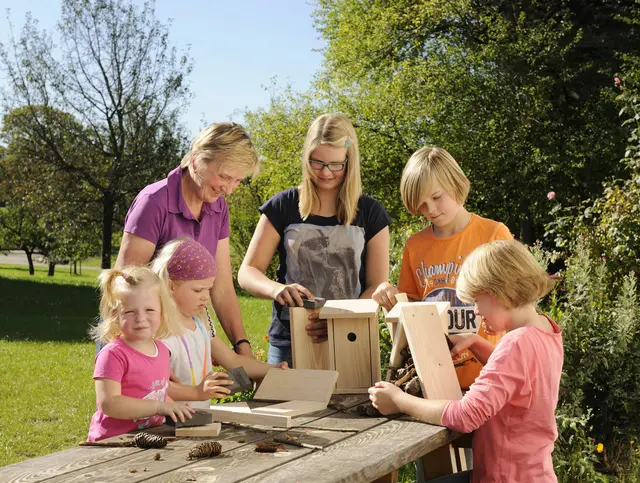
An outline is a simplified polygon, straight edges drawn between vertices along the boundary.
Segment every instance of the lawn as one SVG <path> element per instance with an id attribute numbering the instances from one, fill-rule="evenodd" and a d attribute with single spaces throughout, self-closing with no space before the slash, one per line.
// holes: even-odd
<path id="1" fill-rule="evenodd" d="M 46 267 L 36 267 L 36 275 L 29 276 L 27 267 L 0 264 L 0 292 L 2 299 L 0 306 L 0 365 L 3 369 L 3 376 L 0 380 L 0 466 L 72 447 L 85 438 L 91 416 L 95 410 L 95 399 L 91 377 L 95 352 L 94 344 L 88 339 L 87 330 L 97 317 L 98 297 L 96 279 L 99 270 L 83 269 L 83 275 L 75 276 L 59 269 L 53 277 L 46 277 Z M 271 317 L 271 307 L 268 301 L 247 297 L 239 297 L 244 325 L 257 355 L 264 359 L 268 345 L 264 337 Z"/>

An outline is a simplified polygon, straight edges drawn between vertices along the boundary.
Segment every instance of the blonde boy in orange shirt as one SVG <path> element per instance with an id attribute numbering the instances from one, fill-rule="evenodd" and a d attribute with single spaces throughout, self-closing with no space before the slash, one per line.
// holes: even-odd
<path id="1" fill-rule="evenodd" d="M 477 247 L 491 241 L 513 238 L 505 224 L 470 213 L 464 207 L 470 188 L 470 182 L 454 159 L 445 149 L 436 147 L 423 147 L 413 154 L 404 169 L 400 187 L 404 205 L 411 214 L 421 214 L 432 224 L 409 238 L 405 244 L 398 288 L 387 282 L 380 285 L 371 297 L 389 311 L 396 303 L 394 294 L 405 291 L 411 301 L 448 301 L 451 305 L 449 312 L 449 334 L 474 333 L 495 344 L 503 334 L 490 333 L 474 312 L 473 305 L 462 302 L 456 295 L 456 280 L 464 259 Z M 468 389 L 480 372 L 482 365 L 468 349 L 454 356 L 456 371 L 461 388 Z"/>

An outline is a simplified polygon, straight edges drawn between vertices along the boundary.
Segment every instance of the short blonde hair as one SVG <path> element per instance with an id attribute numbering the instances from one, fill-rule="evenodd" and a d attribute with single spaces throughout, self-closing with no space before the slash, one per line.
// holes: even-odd
<path id="1" fill-rule="evenodd" d="M 257 154 L 248 134 L 241 125 L 233 122 L 212 123 L 204 128 L 194 140 L 189 151 L 185 155 L 181 162 L 181 168 L 185 169 L 190 167 L 192 158 L 194 158 L 195 167 L 199 170 L 204 169 L 211 163 L 216 163 L 218 169 L 225 167 L 244 169 L 248 176 L 255 177 L 259 169 L 259 162 Z"/>
<path id="2" fill-rule="evenodd" d="M 123 295 L 131 291 L 134 287 L 138 287 L 157 291 L 161 307 L 160 325 L 154 338 L 163 339 L 175 333 L 172 316 L 174 306 L 167 290 L 156 274 L 147 267 L 137 266 L 127 266 L 120 269 L 103 270 L 99 277 L 101 294 L 100 307 L 100 315 L 103 322 L 94 327 L 90 331 L 94 339 L 107 343 L 123 333 L 120 326 L 120 312 L 122 307 L 121 300 Z"/>
<path id="3" fill-rule="evenodd" d="M 473 302 L 480 293 L 488 293 L 509 309 L 519 308 L 534 303 L 546 295 L 553 288 L 554 283 L 527 248 L 520 242 L 513 240 L 498 240 L 481 245 L 470 254 L 463 263 L 458 277 L 456 289 L 458 298 L 468 303 Z"/>
<path id="4" fill-rule="evenodd" d="M 461 205 L 465 204 L 470 188 L 470 182 L 456 161 L 445 149 L 437 147 L 423 147 L 415 152 L 410 158 L 403 171 L 400 187 L 403 202 L 408 211 L 412 214 L 418 213 L 421 206 L 431 194 L 432 184 L 436 182 L 453 198 Z"/>
<path id="5" fill-rule="evenodd" d="M 320 201 L 316 187 L 312 181 L 312 172 L 309 161 L 312 152 L 320 145 L 330 145 L 336 147 L 346 147 L 348 163 L 345 166 L 346 173 L 338 195 L 337 216 L 341 223 L 349 225 L 353 222 L 358 210 L 358 202 L 362 192 L 360 169 L 360 157 L 357 136 L 354 128 L 350 120 L 342 114 L 324 114 L 315 119 L 308 130 L 303 149 L 302 163 L 303 179 L 300 189 L 299 208 L 300 215 L 304 220 L 314 211 L 318 211 L 320 207 Z"/>

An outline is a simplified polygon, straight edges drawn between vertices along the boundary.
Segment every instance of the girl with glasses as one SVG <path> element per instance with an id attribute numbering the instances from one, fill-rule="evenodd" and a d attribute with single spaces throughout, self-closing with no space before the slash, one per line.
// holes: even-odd
<path id="1" fill-rule="evenodd" d="M 255 296 L 273 299 L 273 314 L 269 332 L 270 345 L 267 363 L 274 364 L 286 361 L 292 366 L 291 351 L 289 307 L 302 306 L 302 297 L 333 299 L 370 298 L 377 286 L 388 278 L 389 262 L 389 226 L 391 219 L 382 205 L 374 199 L 362 194 L 358 140 L 353 125 L 345 116 L 324 114 L 315 119 L 308 130 L 302 155 L 302 183 L 298 186 L 276 194 L 260 208 L 261 216 L 238 274 L 239 284 Z M 316 344 L 327 340 L 327 322 L 312 314 L 306 331 Z M 268 279 L 265 273 L 277 249 L 280 262 L 275 281 Z"/>

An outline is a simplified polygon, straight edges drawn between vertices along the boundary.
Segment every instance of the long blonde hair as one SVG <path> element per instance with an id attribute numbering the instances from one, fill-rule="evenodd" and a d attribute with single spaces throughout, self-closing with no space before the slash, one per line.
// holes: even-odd
<path id="1" fill-rule="evenodd" d="M 255 177 L 259 169 L 259 159 L 249 136 L 242 126 L 233 122 L 221 122 L 211 124 L 204 128 L 193 141 L 189 150 L 183 158 L 180 165 L 182 169 L 190 168 L 192 159 L 194 159 L 196 174 L 206 169 L 210 163 L 215 163 L 218 169 L 225 167 L 238 168 L 244 170 L 248 176 Z"/>
<path id="2" fill-rule="evenodd" d="M 303 149 L 302 162 L 303 180 L 299 190 L 299 208 L 300 216 L 305 220 L 313 211 L 319 211 L 321 202 L 316 187 L 312 181 L 312 175 L 309 160 L 312 152 L 320 145 L 330 145 L 336 147 L 346 147 L 348 162 L 345 167 L 346 173 L 338 195 L 337 216 L 341 223 L 349 225 L 353 222 L 358 210 L 358 201 L 362 193 L 359 150 L 356 132 L 350 120 L 342 114 L 324 114 L 315 119 L 308 130 Z"/>
<path id="3" fill-rule="evenodd" d="M 160 324 L 154 338 L 162 339 L 174 334 L 175 330 L 172 314 L 174 306 L 167 290 L 156 274 L 147 267 L 139 266 L 128 266 L 121 269 L 103 270 L 99 276 L 101 294 L 100 307 L 100 315 L 103 322 L 91 328 L 90 333 L 94 339 L 107 343 L 122 334 L 120 323 L 120 313 L 122 306 L 121 300 L 123 295 L 129 292 L 135 287 L 157 291 L 161 307 Z"/>
<path id="4" fill-rule="evenodd" d="M 481 293 L 488 293 L 509 309 L 519 308 L 532 303 L 536 303 L 553 288 L 554 282 L 542 268 L 527 248 L 520 242 L 513 240 L 498 240 L 481 245 L 470 254 L 463 263 L 458 278 L 456 288 L 457 295 L 460 300 L 470 303 Z"/>

